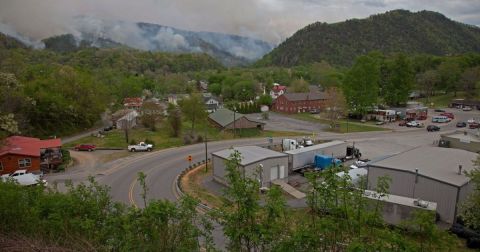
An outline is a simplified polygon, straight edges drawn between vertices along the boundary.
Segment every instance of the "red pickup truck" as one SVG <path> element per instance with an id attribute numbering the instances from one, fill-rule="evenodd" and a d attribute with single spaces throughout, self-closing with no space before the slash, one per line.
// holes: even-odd
<path id="1" fill-rule="evenodd" d="M 95 151 L 96 147 L 95 145 L 91 144 L 81 144 L 77 145 L 73 148 L 77 151 Z"/>

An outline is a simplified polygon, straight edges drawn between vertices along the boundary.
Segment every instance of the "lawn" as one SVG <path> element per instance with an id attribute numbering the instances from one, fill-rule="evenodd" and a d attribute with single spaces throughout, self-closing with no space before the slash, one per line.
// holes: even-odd
<path id="1" fill-rule="evenodd" d="M 427 106 L 434 108 L 443 108 L 448 107 L 448 106 L 454 98 L 455 99 L 459 99 L 467 97 L 465 92 L 457 92 L 457 96 L 455 97 L 453 93 L 450 93 L 442 95 L 438 95 L 431 97 L 429 97 L 428 101 L 428 103 L 426 98 L 424 98 L 418 99 L 418 101 L 423 103 L 426 107 Z M 472 99 L 479 99 L 480 97 L 476 97 Z M 431 103 L 433 103 L 433 106 L 431 106 Z"/>
<path id="2" fill-rule="evenodd" d="M 89 136 L 67 144 L 65 144 L 65 147 L 72 147 L 78 144 L 83 143 L 95 144 L 98 148 L 125 148 L 131 142 L 138 142 L 147 140 L 147 139 L 154 142 L 155 149 L 162 149 L 184 145 L 183 136 L 175 138 L 170 136 L 170 130 L 164 125 L 160 124 L 157 130 L 153 131 L 139 126 L 137 128 L 129 130 L 129 140 L 127 144 L 125 134 L 123 130 L 114 130 L 107 132 L 104 138 Z M 236 138 L 272 137 L 293 136 L 299 136 L 305 134 L 299 132 L 277 131 L 264 131 L 257 129 L 237 129 Z M 195 126 L 195 132 L 203 137 L 207 134 L 208 140 L 219 140 L 232 139 L 234 138 L 233 131 L 222 131 L 214 127 L 208 123 L 204 122 Z M 191 131 L 191 123 L 183 122 L 182 133 L 187 133 Z"/>
<path id="3" fill-rule="evenodd" d="M 329 130 L 327 131 L 342 133 L 362 132 L 375 131 L 382 131 L 389 130 L 384 128 L 375 126 L 373 122 L 369 122 L 363 123 L 359 121 L 355 120 L 340 120 L 336 122 L 340 128 L 329 128 Z M 297 114 L 290 115 L 297 119 L 312 122 L 330 125 L 330 120 L 322 118 L 320 115 L 314 115 L 307 113 L 301 113 Z"/>

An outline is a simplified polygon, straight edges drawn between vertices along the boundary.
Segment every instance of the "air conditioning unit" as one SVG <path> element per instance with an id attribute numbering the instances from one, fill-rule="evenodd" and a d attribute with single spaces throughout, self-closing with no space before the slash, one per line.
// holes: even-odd
<path id="1" fill-rule="evenodd" d="M 429 202 L 419 199 L 415 199 L 414 201 L 414 205 L 422 208 L 428 208 Z"/>

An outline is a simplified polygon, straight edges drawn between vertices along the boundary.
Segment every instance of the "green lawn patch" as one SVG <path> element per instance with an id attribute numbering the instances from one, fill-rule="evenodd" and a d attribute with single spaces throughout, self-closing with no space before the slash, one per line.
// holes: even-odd
<path id="1" fill-rule="evenodd" d="M 175 138 L 170 136 L 169 129 L 161 125 L 155 132 L 150 130 L 139 126 L 139 127 L 129 130 L 129 142 L 132 141 L 139 142 L 148 139 L 154 142 L 155 149 L 162 149 L 184 145 L 183 136 Z M 89 136 L 67 144 L 65 144 L 65 147 L 73 147 L 78 144 L 94 144 L 99 148 L 126 148 L 128 144 L 125 139 L 125 134 L 123 130 L 118 129 L 107 132 L 104 138 L 100 138 L 93 136 Z M 234 139 L 233 130 L 223 131 L 205 122 L 195 126 L 195 133 L 202 136 L 204 138 L 206 133 L 209 141 Z M 237 129 L 236 138 L 272 137 L 295 136 L 303 135 L 305 133 L 284 131 L 268 131 L 257 129 Z M 182 129 L 183 134 L 191 133 L 191 124 L 184 121 Z"/>

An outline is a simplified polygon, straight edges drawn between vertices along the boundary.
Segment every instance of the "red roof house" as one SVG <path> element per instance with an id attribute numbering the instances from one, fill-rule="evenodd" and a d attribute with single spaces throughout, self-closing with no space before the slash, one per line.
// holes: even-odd
<path id="1" fill-rule="evenodd" d="M 140 97 L 126 97 L 128 98 L 124 98 L 124 107 L 128 109 L 131 109 L 138 110 L 142 107 L 143 103 L 143 99 Z"/>
<path id="2" fill-rule="evenodd" d="M 11 173 L 19 169 L 26 169 L 30 172 L 36 172 L 40 170 L 40 166 L 46 153 L 52 154 L 53 153 L 59 153 L 62 145 L 61 143 L 61 139 L 53 139 L 41 140 L 37 138 L 33 138 L 20 136 L 12 136 L 7 138 L 0 148 L 0 174 L 6 174 Z"/>
<path id="3" fill-rule="evenodd" d="M 286 88 L 288 87 L 279 84 L 275 82 L 270 92 L 270 96 L 274 99 L 278 98 L 280 96 L 286 92 Z"/>

